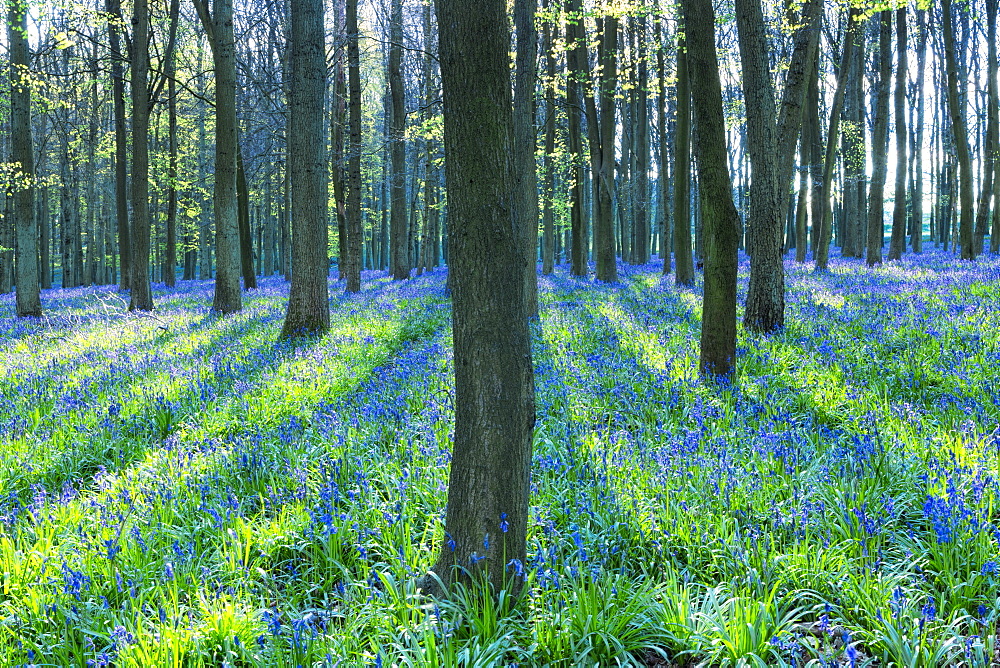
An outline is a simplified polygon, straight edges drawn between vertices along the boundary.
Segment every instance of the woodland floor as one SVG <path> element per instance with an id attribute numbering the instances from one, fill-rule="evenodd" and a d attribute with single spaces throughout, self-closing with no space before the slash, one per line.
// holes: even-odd
<path id="1" fill-rule="evenodd" d="M 0 665 L 157 666 L 356 666 L 817 665 L 984 666 L 995 660 L 1000 602 L 1000 258 L 964 263 L 933 251 L 873 270 L 838 260 L 827 275 L 788 262 L 788 327 L 769 339 L 740 331 L 738 373 L 729 387 L 714 387 L 697 379 L 700 291 L 680 290 L 653 265 L 622 268 L 623 281 L 614 287 L 573 280 L 562 269 L 540 281 L 542 310 L 534 351 L 538 400 L 526 595 L 516 602 L 466 594 L 437 604 L 415 596 L 413 581 L 431 564 L 440 536 L 453 422 L 449 314 L 441 271 L 400 284 L 368 272 L 362 293 L 348 298 L 331 282 L 331 333 L 299 348 L 277 343 L 288 285 L 272 278 L 245 296 L 244 312 L 224 319 L 210 313 L 211 283 L 189 282 L 170 292 L 158 285 L 154 315 L 132 315 L 109 287 L 45 291 L 43 323 L 17 321 L 12 296 L 0 297 Z"/>

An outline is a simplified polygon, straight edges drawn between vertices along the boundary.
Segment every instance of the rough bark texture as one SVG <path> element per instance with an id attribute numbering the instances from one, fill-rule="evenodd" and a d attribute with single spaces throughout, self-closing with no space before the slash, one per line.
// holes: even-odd
<path id="1" fill-rule="evenodd" d="M 660 235 L 659 254 L 663 261 L 663 275 L 671 273 L 671 229 L 669 197 L 669 140 L 670 136 L 667 126 L 667 82 L 665 56 L 665 45 L 661 21 L 657 19 L 654 27 L 657 49 L 656 53 L 658 86 L 657 105 L 658 149 L 657 156 L 658 174 L 657 178 L 659 230 Z"/>
<path id="2" fill-rule="evenodd" d="M 567 64 L 568 72 L 567 95 L 568 131 L 569 151 L 573 165 L 570 189 L 571 217 L 571 275 L 584 278 L 588 272 L 587 232 L 583 206 L 584 171 L 581 126 L 581 115 L 583 111 L 583 80 L 586 75 L 585 70 L 588 66 L 586 54 L 586 37 L 583 23 L 582 0 L 567 0 L 566 6 L 567 16 Z"/>
<path id="3" fill-rule="evenodd" d="M 348 148 L 346 211 L 345 229 L 346 233 L 346 255 L 341 259 L 346 280 L 346 291 L 351 294 L 360 290 L 362 238 L 361 203 L 361 153 L 362 149 L 360 56 L 358 20 L 358 0 L 347 0 L 346 11 L 346 21 L 348 61 L 348 123 L 349 127 Z"/>
<path id="4" fill-rule="evenodd" d="M 746 329 L 767 333 L 780 328 L 784 325 L 784 279 L 781 236 L 785 214 L 778 189 L 776 107 L 761 0 L 736 0 L 735 5 L 747 122 L 747 141 L 752 173 L 750 188 L 750 211 L 747 234 L 751 268 L 744 320 Z"/>
<path id="5" fill-rule="evenodd" d="M 288 307 L 281 337 L 322 334 L 329 329 L 327 231 L 326 208 L 328 199 L 323 116 L 326 68 L 323 0 L 291 0 L 291 66 L 292 82 L 290 94 L 289 137 L 289 166 L 292 236 L 292 253 L 291 282 Z"/>
<path id="6" fill-rule="evenodd" d="M 894 101 L 896 145 L 896 168 L 893 218 L 890 245 L 887 260 L 899 260 L 905 250 L 906 236 L 906 207 L 907 141 L 906 112 L 907 57 L 906 7 L 896 10 L 897 62 Z"/>
<path id="7" fill-rule="evenodd" d="M 698 131 L 696 146 L 700 196 L 704 228 L 705 276 L 700 363 L 701 373 L 713 377 L 730 377 L 735 367 L 737 254 L 740 222 L 732 197 L 732 182 L 729 174 L 721 87 L 714 35 L 715 16 L 711 0 L 683 0 L 682 4 L 687 35 L 688 60 L 692 81 L 692 100 Z"/>
<path id="8" fill-rule="evenodd" d="M 914 253 L 922 253 L 923 227 L 923 184 L 924 180 L 923 167 L 923 142 L 925 99 L 924 86 L 916 86 L 917 104 L 913 145 L 914 177 L 911 197 L 912 207 L 911 236 L 911 245 Z M 916 12 L 918 33 L 917 46 L 917 72 L 924 72 L 926 60 L 926 48 L 928 37 L 928 33 L 926 25 L 926 11 L 918 8 Z"/>
<path id="9" fill-rule="evenodd" d="M 537 4 L 535 0 L 514 0 L 514 23 L 516 31 L 516 51 L 514 97 L 514 148 L 517 165 L 518 191 L 517 203 L 521 213 L 516 217 L 522 226 L 520 237 L 527 260 L 524 276 L 528 314 L 533 317 L 538 313 L 537 294 L 538 290 L 536 257 L 537 252 L 539 208 L 535 154 L 536 147 L 535 116 L 535 89 L 537 78 L 537 31 L 534 22 Z"/>
<path id="10" fill-rule="evenodd" d="M 410 278 L 409 234 L 407 227 L 406 209 L 405 122 L 405 92 L 402 71 L 402 0 L 393 0 L 391 15 L 388 77 L 391 101 L 390 150 L 391 155 L 390 186 L 391 209 L 390 214 L 391 260 L 391 271 L 394 279 L 399 280 Z"/>
<path id="11" fill-rule="evenodd" d="M 822 215 L 819 220 L 814 221 L 814 225 L 819 224 L 818 242 L 814 251 L 816 271 L 828 271 L 829 249 L 833 234 L 833 219 L 830 199 L 832 190 L 833 172 L 836 155 L 844 96 L 854 50 L 856 35 L 860 25 L 858 9 L 852 7 L 849 11 L 848 22 L 837 85 L 831 107 L 829 129 L 827 134 L 826 149 L 823 167 L 820 201 L 822 208 Z"/>
<path id="12" fill-rule="evenodd" d="M 132 21 L 132 70 L 131 74 L 132 110 L 132 143 L 133 163 L 131 188 L 133 219 L 131 233 L 130 290 L 131 290 L 129 310 L 151 311 L 154 307 L 152 297 L 149 272 L 150 230 L 148 191 L 148 141 L 150 102 L 148 86 L 149 56 L 149 17 L 147 0 L 135 0 Z"/>
<path id="13" fill-rule="evenodd" d="M 178 129 L 176 89 L 175 76 L 176 72 L 175 59 L 171 58 L 167 64 L 168 144 L 166 239 L 163 267 L 163 274 L 164 282 L 167 287 L 174 287 L 176 270 L 176 229 L 178 205 L 177 185 L 178 171 Z"/>
<path id="14" fill-rule="evenodd" d="M 873 168 L 870 186 L 867 232 L 866 255 L 868 267 L 874 266 L 882 263 L 882 248 L 884 241 L 884 189 L 887 171 L 887 162 L 890 82 L 892 66 L 891 55 L 891 23 L 892 15 L 890 11 L 882 11 L 879 17 L 879 54 L 878 58 L 879 78 L 875 93 L 874 126 L 872 137 L 872 158 Z"/>
<path id="15" fill-rule="evenodd" d="M 677 72 L 677 119 L 676 123 L 673 214 L 674 228 L 673 239 L 676 268 L 675 281 L 678 286 L 693 286 L 695 281 L 691 242 L 690 187 L 691 101 L 688 54 L 683 25 L 678 29 Z"/>
<path id="16" fill-rule="evenodd" d="M 617 50 L 618 20 L 611 15 L 598 20 L 601 36 L 598 59 L 601 65 L 600 88 L 599 152 L 600 156 L 595 176 L 598 180 L 597 194 L 598 198 L 594 229 L 597 280 L 604 282 L 617 282 L 616 247 L 613 222 L 614 189 L 615 175 L 615 122 L 617 79 Z"/>
<path id="17" fill-rule="evenodd" d="M 238 236 L 241 274 L 243 278 L 243 287 L 248 290 L 257 288 L 257 284 L 254 263 L 253 240 L 250 217 L 249 191 L 241 148 L 237 137 L 236 151 L 237 155 L 236 164 L 236 184 L 238 223 Z"/>
<path id="18" fill-rule="evenodd" d="M 533 373 L 523 274 L 526 259 L 520 241 L 512 142 L 513 126 L 509 60 L 510 37 L 504 0 L 436 0 L 444 103 L 446 178 L 450 211 L 448 243 L 453 281 L 453 314 L 456 423 L 445 526 L 446 538 L 433 572 L 445 583 L 484 577 L 494 589 L 519 590 L 523 581 L 517 574 L 517 563 L 524 565 L 534 413 Z"/>
<path id="19" fill-rule="evenodd" d="M 545 132 L 544 167 L 545 184 L 544 189 L 542 261 L 542 274 L 549 275 L 553 273 L 555 260 L 555 233 L 553 203 L 555 186 L 555 168 L 553 156 L 555 152 L 556 130 L 556 55 L 553 44 L 558 38 L 558 22 L 546 21 L 544 30 L 543 48 L 546 62 L 545 111 L 546 115 Z M 548 0 L 543 0 L 543 9 L 548 9 L 549 4 Z"/>
<path id="20" fill-rule="evenodd" d="M 216 142 L 215 154 L 213 206 L 215 227 L 215 253 L 216 271 L 213 304 L 213 310 L 226 314 L 239 311 L 242 307 L 240 283 L 241 267 L 237 190 L 237 144 L 235 44 L 232 0 L 213 0 L 212 12 L 208 13 L 207 0 L 196 0 L 196 7 L 210 43 L 215 71 L 216 122 L 215 129 Z"/>
<path id="21" fill-rule="evenodd" d="M 960 209 L 959 238 L 961 259 L 975 260 L 975 250 L 973 242 L 973 169 L 972 165 L 963 98 L 959 95 L 959 75 L 956 57 L 955 33 L 951 10 L 952 4 L 951 0 L 942 0 L 942 14 L 947 76 L 947 99 L 959 165 L 959 187 Z"/>
<path id="22" fill-rule="evenodd" d="M 634 175 L 634 228 L 633 259 L 636 264 L 644 264 L 650 261 L 649 191 L 649 165 L 650 159 L 648 105 L 649 79 L 648 56 L 645 45 L 647 28 L 645 14 L 641 13 L 635 20 L 637 34 L 635 58 L 638 58 L 636 102 L 634 111 L 635 145 L 634 157 L 636 168 Z"/>
<path id="23" fill-rule="evenodd" d="M 31 113 L 31 96 L 27 23 L 27 7 L 19 3 L 11 3 L 9 7 L 8 26 L 11 95 L 10 100 L 11 160 L 18 165 L 17 170 L 23 182 L 15 185 L 13 210 L 16 240 L 15 249 L 16 297 L 16 316 L 37 318 L 42 316 L 38 270 L 38 228 L 35 215 L 34 188 L 35 173 L 32 140 Z"/>
<path id="24" fill-rule="evenodd" d="M 991 251 L 995 253 L 994 245 L 1000 242 L 997 228 L 998 220 L 997 214 L 998 204 L 996 192 L 1000 192 L 995 184 L 1000 178 L 997 168 L 998 153 L 997 148 L 1000 131 L 1000 122 L 998 110 L 998 92 L 997 87 L 998 65 L 996 26 L 998 0 L 986 0 L 987 16 L 987 43 L 988 47 L 987 68 L 987 126 L 985 134 L 984 177 L 976 223 L 976 252 L 983 252 L 984 236 L 989 226 L 991 199 L 993 210 L 993 230 L 991 234 Z"/>

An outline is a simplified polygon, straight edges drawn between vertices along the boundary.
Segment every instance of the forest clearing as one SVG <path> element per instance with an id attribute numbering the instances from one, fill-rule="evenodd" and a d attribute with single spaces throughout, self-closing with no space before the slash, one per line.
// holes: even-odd
<path id="1" fill-rule="evenodd" d="M 572 280 L 563 269 L 540 281 L 540 318 L 532 333 L 537 399 L 528 540 L 524 595 L 518 602 L 474 594 L 433 603 L 416 595 L 415 583 L 439 547 L 454 418 L 449 323 L 441 271 L 403 283 L 373 272 L 360 294 L 333 298 L 330 334 L 312 343 L 276 344 L 288 288 L 273 278 L 247 293 L 244 311 L 224 318 L 210 311 L 210 282 L 156 289 L 156 315 L 129 314 L 112 288 L 81 288 L 45 294 L 50 317 L 42 324 L 14 320 L 12 297 L 0 297 L 1 416 L 0 563 L 4 563 L 0 659 L 3 665 L 414 665 L 673 665 L 655 658 L 723 665 L 744 661 L 825 665 L 990 665 L 1000 613 L 997 524 L 1000 399 L 1000 261 L 992 257 L 970 265 L 936 252 L 872 271 L 840 260 L 823 276 L 790 264 L 787 328 L 775 337 L 740 333 L 741 362 L 731 383 L 720 390 L 698 377 L 699 292 L 662 285 L 658 264 L 622 268 L 621 285 Z"/>

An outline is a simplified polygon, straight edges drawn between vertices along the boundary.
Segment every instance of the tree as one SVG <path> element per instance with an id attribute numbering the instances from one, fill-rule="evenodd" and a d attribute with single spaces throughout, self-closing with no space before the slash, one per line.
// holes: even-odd
<path id="1" fill-rule="evenodd" d="M 891 12 L 887 10 L 879 13 L 879 53 L 878 57 L 879 79 L 875 93 L 874 126 L 872 137 L 872 155 L 873 169 L 870 186 L 866 249 L 867 263 L 869 267 L 882 264 L 882 248 L 884 240 L 884 189 L 887 167 L 889 100 L 891 69 Z"/>
<path id="2" fill-rule="evenodd" d="M 695 281 L 691 242 L 690 189 L 691 105 L 688 53 L 684 26 L 680 26 L 678 32 L 676 97 L 677 95 L 677 116 L 675 133 L 674 204 L 674 252 L 676 265 L 675 278 L 676 285 L 692 287 Z"/>
<path id="3" fill-rule="evenodd" d="M 992 130 L 988 132 L 992 138 L 992 145 L 988 147 L 991 153 L 990 158 L 993 164 L 993 206 L 991 230 L 990 251 L 994 254 L 1000 252 L 1000 96 L 997 82 L 998 74 L 997 33 L 998 0 L 987 0 L 987 17 L 988 67 L 988 122 Z"/>
<path id="4" fill-rule="evenodd" d="M 584 278 L 588 272 L 588 249 L 586 223 L 583 208 L 584 169 L 582 163 L 582 153 L 581 116 L 584 112 L 584 84 L 588 62 L 582 0 L 566 0 L 567 25 L 566 29 L 568 82 L 566 86 L 569 152 L 572 162 L 572 174 L 570 183 L 571 255 L 571 275 Z"/>
<path id="5" fill-rule="evenodd" d="M 326 209 L 328 197 L 323 115 L 326 84 L 325 36 L 323 0 L 290 0 L 290 19 L 292 40 L 290 45 L 291 81 L 288 144 L 292 234 L 292 272 L 288 308 L 281 334 L 282 338 L 325 333 L 329 328 L 327 232 Z"/>
<path id="6" fill-rule="evenodd" d="M 698 134 L 696 149 L 705 243 L 705 278 L 702 323 L 700 365 L 701 373 L 713 377 L 729 377 L 735 368 L 736 336 L 736 297 L 737 251 L 740 221 L 732 196 L 732 182 L 729 174 L 720 76 L 715 46 L 715 15 L 711 0 L 683 0 L 682 4 L 687 42 L 688 65 L 693 76 L 692 99 Z"/>
<path id="7" fill-rule="evenodd" d="M 942 0 L 942 16 L 945 51 L 945 63 L 947 75 L 947 103 L 952 125 L 956 151 L 959 164 L 960 215 L 959 236 L 961 258 L 970 261 L 975 259 L 975 250 L 973 242 L 973 170 L 967 130 L 966 116 L 962 103 L 964 98 L 959 94 L 959 76 L 956 58 L 955 33 L 951 10 L 952 4 L 951 0 Z"/>
<path id="8" fill-rule="evenodd" d="M 42 316 L 38 270 L 38 230 L 34 206 L 34 180 L 35 176 L 31 121 L 31 88 L 27 34 L 27 4 L 12 1 L 9 5 L 8 30 L 11 94 L 10 101 L 11 157 L 17 171 L 14 187 L 14 212 L 16 234 L 15 255 L 16 289 L 16 316 L 37 318 Z"/>
<path id="9" fill-rule="evenodd" d="M 237 192 L 237 144 L 235 40 L 233 26 L 233 0 L 213 0 L 211 12 L 207 0 L 193 0 L 210 45 L 215 69 L 216 121 L 216 136 L 213 207 L 215 220 L 216 272 L 213 305 L 213 310 L 226 314 L 240 311 L 242 307 L 240 284 L 241 266 Z"/>
<path id="10" fill-rule="evenodd" d="M 521 208 L 516 205 L 517 185 L 512 143 L 514 134 L 509 58 L 510 37 L 505 0 L 436 0 L 444 111 L 445 168 L 450 212 L 448 241 L 453 290 L 453 325 L 456 423 L 445 524 L 445 541 L 432 572 L 447 586 L 456 581 L 484 578 L 495 589 L 519 589 L 522 581 L 507 575 L 525 561 L 534 407 L 533 373 L 523 270 L 528 260 L 519 237 Z M 423 588 L 434 590 L 428 577 Z"/>
<path id="11" fill-rule="evenodd" d="M 616 248 L 613 221 L 615 166 L 615 122 L 617 79 L 617 51 L 618 19 L 611 15 L 598 18 L 598 29 L 601 35 L 598 52 L 598 60 L 600 64 L 600 111 L 599 122 L 596 112 L 589 109 L 592 164 L 594 177 L 597 181 L 596 198 L 597 213 L 594 224 L 594 235 L 596 262 L 596 279 L 603 282 L 617 282 Z"/>
<path id="12" fill-rule="evenodd" d="M 907 61 L 907 37 L 906 10 L 905 5 L 896 11 L 897 65 L 896 83 L 894 97 L 896 148 L 896 172 L 894 198 L 893 218 L 889 250 L 887 260 L 900 260 L 906 244 L 906 224 L 907 142 L 906 105 Z"/>
<path id="13" fill-rule="evenodd" d="M 537 316 L 537 265 L 535 258 L 537 254 L 538 220 L 539 206 L 535 154 L 536 147 L 535 114 L 535 88 L 537 80 L 537 31 L 534 23 L 537 4 L 535 0 L 514 0 L 514 21 L 516 32 L 516 51 L 514 97 L 514 123 L 515 139 L 513 148 L 518 166 L 516 172 L 518 176 L 517 206 L 521 209 L 517 219 L 522 223 L 521 236 L 525 254 L 528 260 L 524 277 L 528 311 L 532 317 Z"/>
<path id="14" fill-rule="evenodd" d="M 402 70 L 402 44 L 403 36 L 402 13 L 402 0 L 392 0 L 391 9 L 388 77 L 391 102 L 390 149 L 391 154 L 390 181 L 391 218 L 390 222 L 391 252 L 391 272 L 395 280 L 407 279 L 410 274 L 409 241 L 406 213 L 406 204 L 405 99 L 405 92 Z"/>
<path id="15" fill-rule="evenodd" d="M 351 293 L 358 292 L 360 288 L 362 237 L 361 204 L 361 156 L 362 148 L 361 125 L 361 103 L 360 56 L 358 18 L 358 0 L 346 0 L 346 20 L 348 63 L 348 118 L 349 129 L 346 210 L 346 254 L 341 261 L 346 280 L 346 292 Z"/>
<path id="16" fill-rule="evenodd" d="M 131 188 L 133 221 L 130 238 L 132 254 L 130 261 L 130 310 L 150 311 L 154 309 L 149 274 L 150 232 L 148 175 L 149 169 L 148 138 L 151 97 L 148 85 L 149 61 L 149 23 L 148 0 L 134 0 L 132 22 L 133 34 L 131 50 L 132 60 L 131 83 L 132 105 L 132 143 L 133 163 Z"/>
<path id="17" fill-rule="evenodd" d="M 842 108 L 855 46 L 856 37 L 860 27 L 859 15 L 860 11 L 852 6 L 848 11 L 847 26 L 835 93 L 831 106 L 822 176 L 819 204 L 822 208 L 822 215 L 817 217 L 813 224 L 819 228 L 818 237 L 814 253 L 816 271 L 828 271 L 829 249 L 832 238 L 832 213 L 830 201 L 834 166 L 839 135 Z"/>

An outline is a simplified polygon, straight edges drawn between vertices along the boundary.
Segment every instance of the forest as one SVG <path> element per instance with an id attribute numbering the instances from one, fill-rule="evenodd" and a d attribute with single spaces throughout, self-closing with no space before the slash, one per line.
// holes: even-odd
<path id="1" fill-rule="evenodd" d="M 996 0 L 5 0 L 0 53 L 0 665 L 24 667 L 297 666 L 984 667 L 1000 665 L 1000 114 Z"/>

